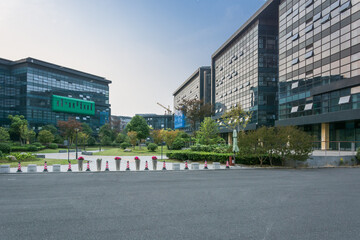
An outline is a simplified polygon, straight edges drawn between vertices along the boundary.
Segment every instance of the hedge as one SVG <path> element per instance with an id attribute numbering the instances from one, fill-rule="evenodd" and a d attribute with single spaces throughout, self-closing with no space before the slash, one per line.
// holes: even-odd
<path id="1" fill-rule="evenodd" d="M 180 160 L 203 161 L 205 160 L 215 162 L 226 163 L 227 160 L 229 160 L 229 157 L 234 155 L 231 153 L 221 153 L 205 152 L 183 151 L 173 151 L 166 154 L 168 158 Z M 260 163 L 258 156 L 254 155 L 236 155 L 235 159 L 235 163 L 237 164 L 250 165 L 259 165 Z M 273 156 L 272 161 L 273 165 L 281 165 L 281 160 L 279 156 Z M 265 160 L 263 162 L 264 165 L 270 165 L 270 158 L 267 156 L 265 156 Z"/>

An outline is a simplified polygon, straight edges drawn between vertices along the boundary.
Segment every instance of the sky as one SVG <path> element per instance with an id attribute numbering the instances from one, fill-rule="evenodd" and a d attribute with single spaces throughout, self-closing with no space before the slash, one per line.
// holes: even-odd
<path id="1" fill-rule="evenodd" d="M 110 88 L 110 101 L 112 115 L 132 116 L 147 113 L 164 114 L 165 110 L 156 104 L 158 102 L 173 109 L 173 93 L 199 66 L 210 66 L 212 54 L 264 4 L 265 0 L 101 0 L 0 0 L 0 58 L 15 60 L 30 57 L 100 76 L 112 81 Z"/>

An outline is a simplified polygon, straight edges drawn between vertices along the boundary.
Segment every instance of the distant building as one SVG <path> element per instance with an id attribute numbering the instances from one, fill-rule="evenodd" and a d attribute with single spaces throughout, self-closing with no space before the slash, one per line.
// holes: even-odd
<path id="1" fill-rule="evenodd" d="M 132 117 L 124 116 L 118 116 L 112 115 L 111 118 L 111 124 L 112 128 L 117 130 L 117 131 L 121 132 L 125 129 L 127 124 L 131 121 Z"/>
<path id="2" fill-rule="evenodd" d="M 112 82 L 104 78 L 87 73 L 46 62 L 32 58 L 27 58 L 16 61 L 12 61 L 0 58 L 0 125 L 9 125 L 8 115 L 23 115 L 28 121 L 30 127 L 36 131 L 40 130 L 43 125 L 50 124 L 56 125 L 59 120 L 66 121 L 70 118 L 89 124 L 95 133 L 100 127 L 109 121 L 110 112 L 109 95 L 109 84 Z"/>
<path id="3" fill-rule="evenodd" d="M 172 115 L 166 115 L 148 114 L 135 114 L 144 118 L 149 126 L 150 127 L 155 130 L 164 129 L 174 129 L 174 116 Z"/>
<path id="4" fill-rule="evenodd" d="M 204 104 L 207 103 L 211 104 L 211 97 L 213 93 L 211 87 L 211 68 L 208 66 L 200 67 L 173 93 L 174 98 L 174 102 L 175 116 L 174 114 L 175 129 L 179 129 L 186 130 L 190 131 L 190 127 L 189 124 L 186 124 L 186 119 L 182 113 L 176 110 L 185 98 L 187 100 L 195 99 L 202 100 Z"/>

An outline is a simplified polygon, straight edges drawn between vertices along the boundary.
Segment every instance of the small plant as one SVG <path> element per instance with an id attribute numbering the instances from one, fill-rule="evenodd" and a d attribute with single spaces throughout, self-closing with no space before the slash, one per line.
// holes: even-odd
<path id="1" fill-rule="evenodd" d="M 6 153 L 10 153 L 11 149 L 10 145 L 6 143 L 0 143 L 0 151 L 1 151 L 6 154 Z"/>
<path id="2" fill-rule="evenodd" d="M 121 158 L 119 157 L 115 157 L 115 160 L 121 160 Z"/>
<path id="3" fill-rule="evenodd" d="M 152 152 L 155 152 L 158 147 L 158 145 L 154 143 L 149 143 L 147 147 L 148 150 Z"/>
<path id="4" fill-rule="evenodd" d="M 136 160 L 140 160 L 139 157 L 136 156 L 134 159 Z"/>
<path id="5" fill-rule="evenodd" d="M 158 157 L 154 156 L 153 155 L 152 160 L 157 160 L 157 158 Z"/>
<path id="6" fill-rule="evenodd" d="M 340 158 L 339 166 L 340 166 L 344 165 L 344 161 L 343 158 Z"/>
<path id="7" fill-rule="evenodd" d="M 83 160 L 85 159 L 81 156 L 77 159 L 79 160 Z"/>

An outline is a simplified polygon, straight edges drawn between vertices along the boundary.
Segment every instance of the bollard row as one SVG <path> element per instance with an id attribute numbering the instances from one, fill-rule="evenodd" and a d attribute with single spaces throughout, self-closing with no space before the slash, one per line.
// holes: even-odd
<path id="1" fill-rule="evenodd" d="M 37 164 L 29 164 L 27 167 L 27 172 L 32 173 L 37 172 Z M 0 173 L 10 173 L 10 165 L 0 165 Z M 61 172 L 61 164 L 54 164 L 52 168 L 52 172 Z M 80 157 L 78 163 L 78 171 L 81 172 L 83 171 L 83 162 L 84 158 Z M 115 161 L 116 171 L 120 171 L 120 164 L 121 158 L 117 157 L 116 156 Z M 177 170 L 177 171 L 181 170 L 180 163 L 172 163 L 172 170 Z M 199 170 L 200 168 L 199 163 L 191 163 L 191 170 Z M 139 171 L 140 169 L 140 158 L 135 159 L 136 170 Z M 220 162 L 213 162 L 212 166 L 214 170 L 215 169 L 220 169 Z M 153 170 L 157 170 L 157 159 L 153 158 Z M 18 167 L 16 172 L 19 173 L 23 172 L 21 166 L 21 162 L 18 162 Z M 87 166 L 85 172 L 91 172 L 90 165 L 90 161 L 87 161 Z M 106 161 L 105 172 L 109 172 L 110 170 L 108 161 Z M 44 166 L 43 172 L 49 172 L 46 160 Z M 101 160 L 99 164 L 98 159 L 97 162 L 97 171 L 101 171 Z M 67 172 L 72 172 L 71 162 L 69 161 Z M 189 170 L 188 162 L 185 160 L 185 166 L 183 170 Z M 130 171 L 130 164 L 128 160 L 126 166 L 126 171 Z M 148 161 L 145 161 L 145 168 L 144 170 L 148 171 L 149 169 L 148 165 Z M 209 169 L 208 166 L 207 161 L 205 161 L 203 170 Z M 163 165 L 162 169 L 163 171 L 167 170 L 165 161 L 163 161 Z M 226 163 L 226 169 L 230 168 L 228 160 Z"/>

